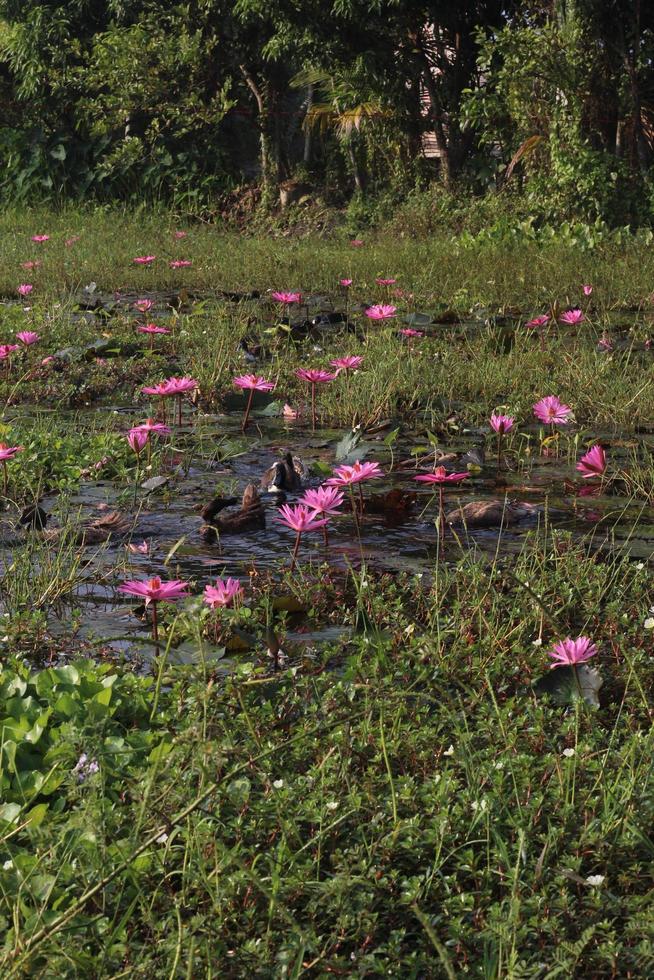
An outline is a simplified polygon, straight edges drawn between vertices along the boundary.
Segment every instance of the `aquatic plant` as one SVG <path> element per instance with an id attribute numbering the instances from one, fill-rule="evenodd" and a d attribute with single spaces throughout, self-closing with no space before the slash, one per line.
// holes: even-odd
<path id="1" fill-rule="evenodd" d="M 252 404 L 253 397 L 255 391 L 270 392 L 275 389 L 275 383 L 267 380 L 262 376 L 251 374 L 238 376 L 233 379 L 233 384 L 242 390 L 248 390 L 249 394 L 247 399 L 242 422 L 241 429 L 244 433 L 247 426 Z"/>
<path id="2" fill-rule="evenodd" d="M 296 369 L 295 376 L 301 380 L 305 381 L 311 385 L 311 401 L 312 431 L 315 432 L 316 422 L 316 385 L 329 383 L 335 380 L 338 375 L 321 369 Z"/>
<path id="3" fill-rule="evenodd" d="M 316 512 L 311 510 L 303 504 L 285 505 L 278 509 L 278 516 L 274 519 L 297 533 L 291 559 L 290 571 L 293 572 L 301 540 L 302 534 L 323 528 L 328 522 L 330 518 L 320 518 Z"/>
<path id="4" fill-rule="evenodd" d="M 118 587 L 119 592 L 144 599 L 146 607 L 152 605 L 152 634 L 154 642 L 158 645 L 158 628 L 157 607 L 158 603 L 171 603 L 188 595 L 187 582 L 178 580 L 163 581 L 158 575 L 148 580 L 127 580 Z"/>

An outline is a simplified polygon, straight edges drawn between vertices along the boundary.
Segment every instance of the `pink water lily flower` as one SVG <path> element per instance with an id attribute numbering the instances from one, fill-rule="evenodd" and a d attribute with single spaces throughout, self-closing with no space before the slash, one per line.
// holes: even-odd
<path id="1" fill-rule="evenodd" d="M 150 553 L 150 543 L 144 539 L 140 544 L 130 542 L 126 546 L 128 550 L 132 553 L 137 554 L 141 554 L 146 555 Z"/>
<path id="2" fill-rule="evenodd" d="M 360 247 L 364 245 L 364 244 L 363 240 L 357 239 L 352 239 L 354 240 L 350 240 L 350 245 L 353 247 Z"/>
<path id="3" fill-rule="evenodd" d="M 333 486 L 322 486 L 316 489 L 307 489 L 300 499 L 299 503 L 308 507 L 316 514 L 330 517 L 339 513 L 339 509 L 342 505 L 344 500 L 344 493 Z M 323 528 L 324 542 L 326 548 L 329 544 L 327 525 L 326 523 Z"/>
<path id="4" fill-rule="evenodd" d="M 337 514 L 344 501 L 344 494 L 334 486 L 322 486 L 316 489 L 307 489 L 301 497 L 299 502 L 318 514 L 332 515 Z"/>
<path id="5" fill-rule="evenodd" d="M 8 460 L 13 459 L 18 452 L 22 451 L 24 447 L 20 446 L 16 446 L 12 447 L 3 442 L 0 442 L 0 462 L 5 462 Z"/>
<path id="6" fill-rule="evenodd" d="M 394 278 L 383 278 L 379 277 L 374 280 L 378 285 L 385 286 L 390 286 L 395 284 L 397 280 Z"/>
<path id="7" fill-rule="evenodd" d="M 25 297 L 29 295 L 33 290 L 33 285 L 24 283 L 25 284 L 20 284 L 17 288 L 17 292 L 21 297 Z"/>
<path id="8" fill-rule="evenodd" d="M 78 241 L 80 240 L 81 236 L 79 235 L 74 235 L 67 239 L 66 238 L 65 245 L 66 247 L 70 247 Z"/>
<path id="9" fill-rule="evenodd" d="M 575 640 L 568 638 L 555 644 L 552 650 L 548 652 L 548 656 L 555 661 L 549 668 L 553 669 L 560 666 L 573 666 L 586 661 L 597 654 L 597 647 L 587 636 L 580 636 Z"/>
<path id="10" fill-rule="evenodd" d="M 504 415 L 493 413 L 489 419 L 489 423 L 494 432 L 495 432 L 499 435 L 503 435 L 509 432 L 513 427 L 515 422 L 515 418 Z"/>
<path id="11" fill-rule="evenodd" d="M 152 308 L 154 304 L 151 299 L 138 299 L 133 305 L 135 309 L 142 313 L 149 312 Z"/>
<path id="12" fill-rule="evenodd" d="M 288 305 L 302 302 L 301 301 L 301 293 L 295 292 L 273 291 L 271 294 L 273 299 L 284 305 Z"/>
<path id="13" fill-rule="evenodd" d="M 33 344 L 38 342 L 40 338 L 39 334 L 33 331 L 21 331 L 16 334 L 17 339 L 21 341 L 25 346 L 29 346 Z"/>
<path id="14" fill-rule="evenodd" d="M 383 477 L 384 474 L 380 466 L 377 462 L 362 462 L 358 460 L 352 465 L 342 465 L 333 469 L 334 475 L 326 481 L 326 486 L 343 487 L 348 487 L 372 479 Z"/>
<path id="15" fill-rule="evenodd" d="M 174 232 L 174 238 L 178 240 L 180 240 L 186 238 L 188 234 L 188 232 L 183 230 L 178 230 Z"/>
<path id="16" fill-rule="evenodd" d="M 33 235 L 30 240 L 37 243 L 41 243 L 49 240 L 50 236 L 46 234 L 41 235 Z"/>
<path id="17" fill-rule="evenodd" d="M 576 466 L 576 470 L 581 473 L 583 479 L 589 479 L 595 477 L 602 477 L 605 473 L 607 464 L 605 451 L 599 444 L 595 444 L 580 460 Z"/>
<path id="18" fill-rule="evenodd" d="M 413 479 L 419 482 L 442 484 L 449 483 L 457 483 L 467 479 L 470 475 L 468 472 L 448 473 L 444 467 L 440 466 L 430 473 L 417 475 Z"/>
<path id="19" fill-rule="evenodd" d="M 229 577 L 225 580 L 221 579 L 217 579 L 215 585 L 207 585 L 204 590 L 203 601 L 213 609 L 217 607 L 226 607 L 232 604 L 234 600 L 243 596 L 244 592 L 243 588 L 238 580 Z"/>
<path id="20" fill-rule="evenodd" d="M 424 332 L 416 330 L 412 328 L 403 328 L 398 331 L 401 336 L 411 339 L 412 338 L 422 338 L 425 336 Z"/>
<path id="21" fill-rule="evenodd" d="M 139 428 L 132 428 L 127 435 L 127 440 L 130 447 L 138 457 L 148 442 L 149 436 L 149 432 Z"/>
<path id="22" fill-rule="evenodd" d="M 266 392 L 270 392 L 274 390 L 275 386 L 275 382 L 268 381 L 262 376 L 252 374 L 234 377 L 233 384 L 237 387 L 249 391 L 248 397 L 244 412 L 241 428 L 245 433 L 249 418 L 255 391 Z"/>
<path id="23" fill-rule="evenodd" d="M 192 260 L 173 260 L 169 262 L 169 267 L 172 269 L 184 268 L 192 266 Z"/>
<path id="24" fill-rule="evenodd" d="M 553 425 L 562 425 L 566 424 L 570 421 L 572 414 L 572 409 L 568 406 L 562 403 L 557 396 L 546 396 L 533 405 L 533 411 L 535 416 L 543 423 Z"/>
<path id="25" fill-rule="evenodd" d="M 278 509 L 278 516 L 273 519 L 296 532 L 296 538 L 291 560 L 290 571 L 293 571 L 299 548 L 302 534 L 323 528 L 329 523 L 329 517 L 320 518 L 318 514 L 301 503 L 294 506 L 285 505 Z"/>
<path id="26" fill-rule="evenodd" d="M 295 372 L 296 377 L 312 384 L 327 383 L 334 381 L 338 375 L 322 369 L 297 369 Z"/>
<path id="27" fill-rule="evenodd" d="M 32 261 L 27 261 L 21 264 L 21 268 L 29 271 L 40 267 L 41 262 L 37 260 Z"/>
<path id="28" fill-rule="evenodd" d="M 396 316 L 397 308 L 396 306 L 389 304 L 377 304 L 365 309 L 365 316 L 372 320 L 381 320 L 393 318 Z"/>
<path id="29" fill-rule="evenodd" d="M 167 396 L 178 396 L 196 390 L 199 386 L 198 381 L 190 376 L 186 376 L 180 377 L 172 376 L 163 382 Z"/>
<path id="30" fill-rule="evenodd" d="M 547 314 L 542 314 L 531 319 L 525 323 L 525 327 L 529 329 L 537 329 L 545 326 L 549 321 L 551 317 Z"/>
<path id="31" fill-rule="evenodd" d="M 353 355 L 333 359 L 329 363 L 340 371 L 357 370 L 361 365 L 363 361 L 363 356 Z"/>
<path id="32" fill-rule="evenodd" d="M 339 280 L 339 283 L 342 287 L 347 288 L 352 285 L 353 279 L 343 278 Z"/>
<path id="33" fill-rule="evenodd" d="M 8 477 L 7 462 L 15 457 L 17 453 L 23 450 L 23 446 L 16 446 L 12 447 L 3 442 L 0 442 L 0 463 L 2 464 L 3 472 L 3 490 L 5 497 L 7 496 L 8 486 Z"/>
<path id="34" fill-rule="evenodd" d="M 188 596 L 187 582 L 178 580 L 164 582 L 158 575 L 148 580 L 128 580 L 119 587 L 119 591 L 125 594 L 136 596 L 144 599 L 146 607 L 151 604 L 153 612 L 153 638 L 156 644 L 158 642 L 157 604 L 161 602 L 173 603 L 176 599 Z"/>
<path id="35" fill-rule="evenodd" d="M 171 433 L 171 429 L 165 424 L 158 422 L 151 418 L 147 418 L 145 422 L 133 427 L 129 432 L 142 432 L 147 434 L 166 435 Z"/>
<path id="36" fill-rule="evenodd" d="M 14 352 L 20 349 L 20 345 L 16 344 L 0 344 L 0 361 L 11 357 Z"/>
<path id="37" fill-rule="evenodd" d="M 585 316 L 581 309 L 577 308 L 573 308 L 566 311 L 560 315 L 559 322 L 569 325 L 576 325 L 585 321 Z"/>
<path id="38" fill-rule="evenodd" d="M 137 332 L 149 335 L 161 335 L 170 334 L 170 329 L 159 326 L 153 323 L 139 325 L 137 328 Z"/>
<path id="39" fill-rule="evenodd" d="M 159 382 L 155 385 L 151 386 L 145 386 L 141 389 L 142 393 L 163 398 L 169 394 L 167 387 L 167 382 Z"/>
<path id="40" fill-rule="evenodd" d="M 272 392 L 276 386 L 275 382 L 267 381 L 264 377 L 251 374 L 249 375 L 238 376 L 233 379 L 233 384 L 243 390 L 255 390 L 265 392 Z"/>
<path id="41" fill-rule="evenodd" d="M 148 580 L 128 580 L 118 587 L 120 592 L 144 598 L 146 606 L 154 602 L 172 602 L 179 598 L 188 595 L 188 582 L 179 580 L 163 581 L 158 575 Z"/>
<path id="42" fill-rule="evenodd" d="M 589 296 L 592 294 L 593 290 L 593 286 L 589 284 L 585 284 L 587 285 L 582 285 L 582 289 L 585 296 Z"/>
<path id="43" fill-rule="evenodd" d="M 143 265 L 148 265 L 152 263 L 156 259 L 156 255 L 146 255 L 144 256 L 140 256 L 133 258 L 133 263 Z"/>

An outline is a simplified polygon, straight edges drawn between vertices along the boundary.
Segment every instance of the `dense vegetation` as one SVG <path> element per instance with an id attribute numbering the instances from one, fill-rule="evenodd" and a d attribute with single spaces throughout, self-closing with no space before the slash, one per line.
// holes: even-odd
<path id="1" fill-rule="evenodd" d="M 302 0 L 189 0 L 188 4 L 162 0 L 51 0 L 0 0 L 0 174 L 5 201 L 94 197 L 104 200 L 167 200 L 188 210 L 227 213 L 277 203 L 279 182 L 299 181 L 309 197 L 341 207 L 349 203 L 357 220 L 387 217 L 398 200 L 432 182 L 481 194 L 499 191 L 512 198 L 511 209 L 553 221 L 578 217 L 621 225 L 651 221 L 654 112 L 654 6 L 637 0 L 440 0 Z M 420 148 L 427 132 L 439 158 L 425 159 Z"/>
<path id="2" fill-rule="evenodd" d="M 493 980 L 638 977 L 652 974 L 654 935 L 652 916 L 652 592 L 654 470 L 651 289 L 654 257 L 646 239 L 573 226 L 549 243 L 544 232 L 496 241 L 483 235 L 399 238 L 411 201 L 394 227 L 353 248 L 348 242 L 244 237 L 162 214 L 5 212 L 0 218 L 1 292 L 15 295 L 18 282 L 32 290 L 0 307 L 3 343 L 31 330 L 33 343 L 6 356 L 0 379 L 3 441 L 21 448 L 10 461 L 1 517 L 0 972 L 4 978 L 188 978 L 477 977 Z M 327 551 L 318 535 L 304 542 L 291 572 L 291 536 L 269 516 L 268 528 L 199 547 L 197 503 L 241 487 L 288 445 L 301 452 L 319 482 L 345 451 L 380 462 L 386 476 L 377 484 L 406 492 L 439 455 L 456 468 L 467 467 L 465 449 L 486 443 L 487 452 L 452 497 L 518 496 L 538 505 L 540 516 L 522 527 L 450 533 L 442 555 L 429 491 L 396 527 L 366 512 L 358 540 L 349 511 L 334 519 Z M 150 491 L 126 433 L 150 411 L 142 388 L 170 374 L 194 376 L 199 396 L 149 458 Z M 283 398 L 299 409 L 308 393 L 295 368 L 323 366 L 343 355 L 363 357 L 361 371 L 323 386 L 315 435 L 304 418 L 281 423 Z M 190 595 L 159 610 L 159 654 L 153 650 L 148 612 L 118 590 L 125 579 L 155 575 L 188 581 Z M 350 329 L 341 321 L 315 335 L 303 331 L 304 310 L 287 322 L 268 289 L 302 289 L 308 311 L 349 309 Z M 127 539 L 82 546 L 77 533 L 102 504 L 120 508 L 132 529 Z M 554 641 L 582 633 L 598 646 L 588 674 L 549 670 Z M 243 395 L 232 384 L 245 369 L 276 379 L 277 388 L 242 433 Z M 551 391 L 573 406 L 576 420 L 555 435 L 533 422 L 533 401 Z M 226 573 L 238 576 L 245 594 L 238 608 L 210 610 L 201 589 Z M 581 480 L 574 464 L 589 446 L 602 442 L 608 462 L 603 482 Z M 582 318 L 538 336 L 526 325 L 535 314 L 583 305 Z M 515 417 L 500 469 L 487 419 L 494 409 Z M 18 525 L 21 510 L 38 499 L 50 510 L 53 537 Z M 169 333 L 140 334 L 139 296 L 152 298 L 151 317 Z M 390 294 L 397 316 L 374 324 L 363 309 Z"/>

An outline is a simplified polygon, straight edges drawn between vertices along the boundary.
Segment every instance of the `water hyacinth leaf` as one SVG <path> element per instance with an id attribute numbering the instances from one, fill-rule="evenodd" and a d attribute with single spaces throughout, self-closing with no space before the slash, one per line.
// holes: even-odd
<path id="1" fill-rule="evenodd" d="M 270 402 L 265 408 L 253 411 L 255 415 L 263 417 L 275 417 L 281 415 L 283 411 L 283 403 L 279 400 Z"/>
<path id="2" fill-rule="evenodd" d="M 599 707 L 598 693 L 603 683 L 600 673 L 594 668 L 585 664 L 581 664 L 576 667 L 557 667 L 544 676 L 534 684 L 534 692 L 539 695 L 547 695 L 560 704 L 570 704 L 581 699 L 593 707 Z"/>
<path id="3" fill-rule="evenodd" d="M 344 435 L 338 442 L 335 448 L 335 460 L 341 462 L 357 447 L 361 440 L 362 434 L 360 430 L 351 430 Z"/>

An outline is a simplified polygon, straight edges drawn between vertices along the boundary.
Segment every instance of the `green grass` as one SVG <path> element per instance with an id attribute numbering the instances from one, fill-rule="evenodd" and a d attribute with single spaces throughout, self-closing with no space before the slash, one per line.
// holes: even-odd
<path id="1" fill-rule="evenodd" d="M 557 494 L 582 451 L 600 435 L 610 458 L 608 491 L 615 515 L 634 514 L 628 535 L 645 538 L 654 491 L 652 362 L 642 343 L 650 334 L 651 250 L 633 244 L 581 253 L 561 244 L 469 249 L 455 239 L 413 240 L 380 233 L 356 251 L 343 241 L 236 238 L 199 223 L 180 244 L 171 238 L 179 223 L 167 214 L 4 214 L 0 219 L 1 291 L 12 296 L 19 281 L 35 283 L 30 312 L 2 307 L 0 341 L 29 324 L 43 339 L 0 382 L 4 416 L 0 439 L 25 448 L 9 465 L 0 648 L 0 976 L 41 978 L 354 977 L 606 978 L 650 975 L 654 961 L 652 718 L 651 564 L 599 546 L 603 533 L 559 530 L 547 510 L 519 547 L 482 551 L 465 535 L 419 574 L 323 565 L 309 545 L 292 575 L 284 558 L 250 572 L 243 608 L 222 613 L 219 642 L 200 591 L 217 569 L 191 581 L 193 598 L 161 612 L 164 647 L 156 657 L 144 633 L 124 660 L 98 639 L 77 639 L 77 590 L 94 577 L 90 556 L 65 535 L 55 545 L 21 540 L 10 526 L 22 505 L 56 491 L 58 520 L 65 528 L 79 520 L 78 491 L 99 481 L 116 480 L 122 509 L 131 514 L 136 467 L 123 433 L 150 412 L 140 387 L 174 373 L 195 375 L 201 391 L 192 423 L 155 451 L 149 475 L 166 471 L 167 454 L 177 457 L 171 483 L 153 509 L 175 499 L 189 463 L 207 468 L 207 495 L 231 479 L 219 469 L 248 448 L 270 455 L 254 424 L 246 437 L 221 413 L 235 374 L 248 370 L 238 352 L 240 337 L 263 342 L 264 358 L 253 368 L 278 382 L 275 397 L 296 406 L 308 398 L 294 368 L 326 365 L 336 354 L 364 354 L 364 367 L 347 387 L 341 379 L 319 390 L 320 430 L 389 422 L 369 455 L 393 473 L 414 447 L 449 449 L 483 436 L 490 411 L 503 406 L 518 422 L 505 447 L 507 463 L 525 486 L 542 476 L 541 434 L 532 423 L 531 406 L 543 394 L 555 393 L 574 408 L 577 425 L 558 440 Z M 399 314 L 446 307 L 480 323 L 475 332 L 444 324 L 408 347 L 392 324 L 370 329 L 356 311 L 357 334 L 294 343 L 279 329 L 273 305 L 190 300 L 172 316 L 172 337 L 115 357 L 85 360 L 82 349 L 102 336 L 117 349 L 136 342 L 132 323 L 121 312 L 101 324 L 71 320 L 76 289 L 93 279 L 104 290 L 299 288 L 340 298 L 334 284 L 344 273 L 354 277 L 351 306 L 385 297 L 373 277 L 392 274 L 414 298 L 398 300 Z M 545 350 L 519 326 L 510 345 L 499 316 L 512 312 L 523 320 L 552 306 L 579 303 L 581 282 L 595 285 L 589 324 L 548 340 Z M 553 641 L 586 634 L 598 644 L 599 708 L 587 704 L 546 657 Z M 626 306 L 639 308 L 628 321 L 633 349 L 600 355 L 594 347 L 603 329 L 614 330 Z M 131 573 L 123 547 L 104 553 L 100 585 L 109 588 Z M 194 259 L 191 270 L 136 269 L 130 258 L 145 253 Z M 177 578 L 175 544 L 152 557 L 152 570 Z M 306 650 L 291 637 L 335 628 L 341 637 Z M 40 358 L 69 345 L 80 349 L 70 362 L 41 367 Z M 272 629 L 289 655 L 276 672 L 268 653 Z M 83 752 L 99 768 L 80 782 L 75 767 Z M 66 636 L 51 629 L 48 612 L 71 620 Z M 43 266 L 27 276 L 19 263 L 43 254 Z M 542 679 L 562 683 L 555 695 L 542 694 Z M 53 235 L 44 247 L 28 242 L 34 232 Z M 83 238 L 67 251 L 60 243 L 75 232 Z M 193 652 L 179 667 L 177 649 Z"/>

